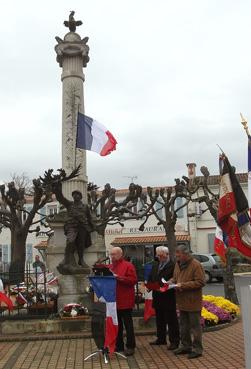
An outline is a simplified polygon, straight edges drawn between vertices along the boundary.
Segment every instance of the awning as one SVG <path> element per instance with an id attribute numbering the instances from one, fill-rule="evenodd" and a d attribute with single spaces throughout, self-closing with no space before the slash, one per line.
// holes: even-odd
<path id="1" fill-rule="evenodd" d="M 45 241 L 41 241 L 41 242 L 34 246 L 34 248 L 39 249 L 39 250 L 46 249 L 48 245 L 48 241 L 46 239 Z"/>
<path id="2" fill-rule="evenodd" d="M 111 243 L 113 246 L 124 245 L 133 245 L 154 244 L 165 243 L 167 242 L 167 238 L 163 235 L 164 236 L 151 236 L 131 237 L 121 237 L 115 238 L 113 242 Z M 176 241 L 179 242 L 183 242 L 191 240 L 189 235 L 176 235 Z"/>

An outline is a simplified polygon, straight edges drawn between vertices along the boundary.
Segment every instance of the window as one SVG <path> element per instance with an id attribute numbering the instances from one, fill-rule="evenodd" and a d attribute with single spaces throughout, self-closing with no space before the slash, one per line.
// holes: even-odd
<path id="1" fill-rule="evenodd" d="M 153 261 L 154 259 L 154 249 L 153 245 L 146 245 L 144 249 L 144 263 L 148 263 Z"/>
<path id="2" fill-rule="evenodd" d="M 26 262 L 31 263 L 33 259 L 33 253 L 32 244 L 26 244 Z"/>
<path id="3" fill-rule="evenodd" d="M 194 255 L 193 253 L 193 258 L 199 261 L 200 263 L 201 261 L 200 255 Z"/>
<path id="4" fill-rule="evenodd" d="M 208 262 L 209 260 L 209 258 L 208 257 L 204 255 L 200 255 L 200 261 L 203 262 Z"/>
<path id="5" fill-rule="evenodd" d="M 25 222 L 28 216 L 30 211 L 31 211 L 32 207 L 33 206 L 26 206 L 24 207 L 25 211 L 23 211 L 23 221 Z"/>
<path id="6" fill-rule="evenodd" d="M 47 214 L 48 216 L 52 215 L 57 214 L 57 205 L 49 205 L 47 209 Z"/>
<path id="7" fill-rule="evenodd" d="M 46 208 L 44 207 L 39 210 L 41 224 L 42 226 L 42 222 L 46 222 L 45 221 L 44 217 L 46 216 Z"/>
<path id="8" fill-rule="evenodd" d="M 217 263 L 220 263 L 221 261 L 221 260 L 220 256 L 219 256 L 215 254 L 212 255 L 212 256 Z"/>
<path id="9" fill-rule="evenodd" d="M 156 212 L 160 219 L 163 219 L 164 209 L 164 204 L 163 199 L 159 196 L 154 206 L 154 208 Z"/>
<path id="10" fill-rule="evenodd" d="M 181 197 L 177 197 L 175 201 L 175 209 L 176 209 L 180 208 L 183 204 L 183 198 Z M 177 213 L 177 217 L 179 218 L 183 218 L 184 216 L 184 208 L 181 208 Z"/>
<path id="11" fill-rule="evenodd" d="M 137 214 L 138 210 L 137 209 L 137 205 L 136 205 L 132 207 L 131 210 L 132 212 Z"/>
<path id="12" fill-rule="evenodd" d="M 9 252 L 9 245 L 5 244 L 3 245 L 2 246 L 2 262 L 7 263 L 10 261 Z"/>

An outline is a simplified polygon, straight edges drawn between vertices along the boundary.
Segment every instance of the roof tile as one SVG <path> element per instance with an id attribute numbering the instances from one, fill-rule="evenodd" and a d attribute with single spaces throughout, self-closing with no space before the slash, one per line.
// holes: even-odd
<path id="1" fill-rule="evenodd" d="M 146 244 L 151 244 L 165 242 L 167 241 L 167 239 L 165 235 L 161 236 L 155 236 L 127 237 L 121 237 L 115 238 L 111 244 L 113 245 L 117 245 Z M 190 236 L 188 235 L 176 235 L 176 240 L 179 241 L 188 241 L 190 240 Z"/>

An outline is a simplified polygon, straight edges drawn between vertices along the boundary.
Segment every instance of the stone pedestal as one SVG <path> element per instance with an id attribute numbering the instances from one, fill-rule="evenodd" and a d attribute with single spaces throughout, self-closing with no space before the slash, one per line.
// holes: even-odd
<path id="1" fill-rule="evenodd" d="M 242 306 L 242 299 L 241 301 L 242 296 L 241 295 L 241 291 L 242 287 L 245 287 L 251 285 L 251 273 L 249 272 L 245 272 L 247 273 L 234 273 L 234 278 L 236 290 L 237 296 L 240 303 Z"/>
<path id="2" fill-rule="evenodd" d="M 65 304 L 72 303 L 82 303 L 86 306 L 89 302 L 89 297 L 86 292 L 86 288 L 90 285 L 89 284 L 88 276 L 83 274 L 75 274 L 71 275 L 61 275 L 58 277 L 59 283 L 59 288 L 58 309 L 59 312 L 63 308 Z"/>

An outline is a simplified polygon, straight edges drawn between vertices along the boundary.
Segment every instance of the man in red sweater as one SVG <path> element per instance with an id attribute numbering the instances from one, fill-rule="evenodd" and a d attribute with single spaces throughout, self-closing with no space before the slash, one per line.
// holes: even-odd
<path id="1" fill-rule="evenodd" d="M 115 277 L 117 281 L 116 300 L 117 305 L 118 327 L 118 334 L 116 344 L 116 351 L 124 351 L 123 330 L 123 325 L 125 326 L 126 336 L 126 346 L 125 355 L 130 356 L 134 354 L 135 345 L 135 338 L 133 325 L 132 312 L 135 302 L 135 291 L 134 287 L 137 282 L 137 278 L 135 268 L 132 263 L 126 261 L 123 257 L 123 250 L 119 247 L 114 247 L 110 253 L 111 263 L 110 269 Z"/>

